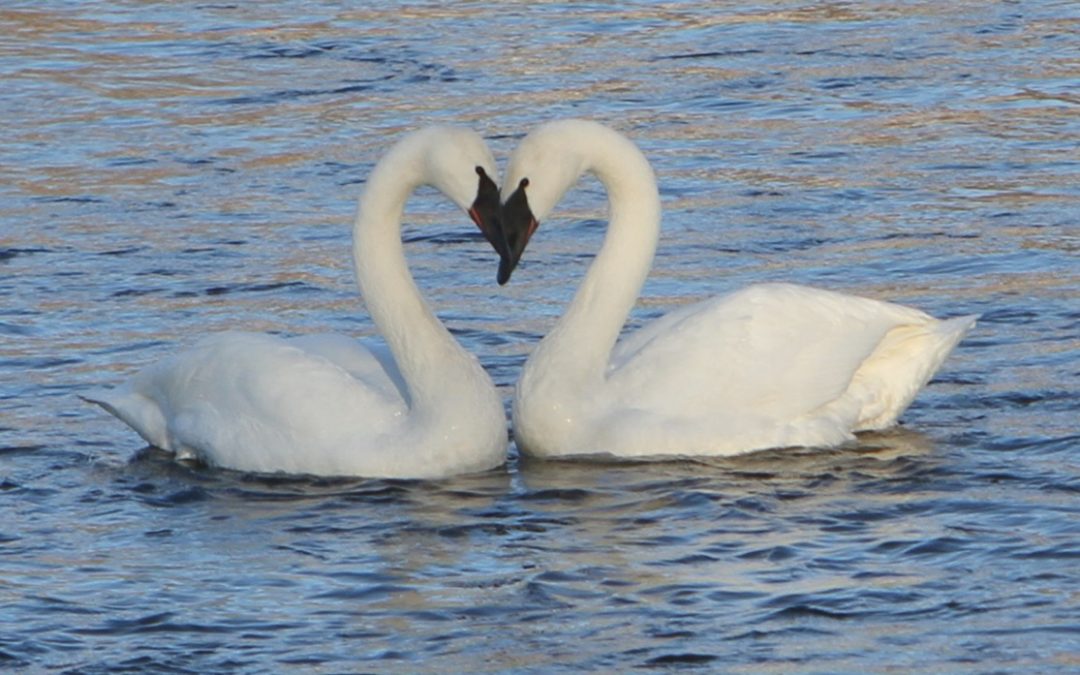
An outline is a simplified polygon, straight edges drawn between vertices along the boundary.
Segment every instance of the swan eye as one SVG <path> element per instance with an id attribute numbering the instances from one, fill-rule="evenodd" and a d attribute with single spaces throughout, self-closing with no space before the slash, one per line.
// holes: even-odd
<path id="1" fill-rule="evenodd" d="M 482 176 L 480 177 L 486 176 L 486 172 L 481 166 L 477 166 L 476 165 L 475 170 L 478 176 Z"/>
<path id="2" fill-rule="evenodd" d="M 530 182 L 528 178 L 523 178 L 519 183 L 519 188 L 524 188 L 528 187 Z"/>

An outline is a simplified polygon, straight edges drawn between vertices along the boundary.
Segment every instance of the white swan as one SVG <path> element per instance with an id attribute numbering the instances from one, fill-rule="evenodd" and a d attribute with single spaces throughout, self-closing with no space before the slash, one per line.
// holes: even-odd
<path id="1" fill-rule="evenodd" d="M 635 457 L 673 455 L 728 455 L 774 447 L 835 445 L 853 438 L 853 432 L 890 427 L 975 321 L 972 316 L 940 321 L 912 308 L 790 284 L 762 284 L 679 308 L 615 343 L 650 269 L 659 234 L 660 202 L 654 175 L 645 157 L 629 139 L 598 123 L 566 119 L 546 124 L 529 133 L 512 155 L 503 189 L 502 226 L 506 240 L 498 281 L 505 284 L 537 226 L 584 173 L 595 173 L 609 193 L 610 222 L 604 242 L 566 312 L 529 358 L 518 381 L 513 404 L 514 437 L 522 452 L 545 457 L 594 454 Z"/>
<path id="2" fill-rule="evenodd" d="M 246 471 L 408 478 L 434 478 L 489 469 L 503 463 L 508 442 L 504 409 L 493 383 L 478 361 L 458 344 L 424 301 L 408 269 L 401 239 L 401 219 L 407 198 L 419 185 L 432 184 L 463 209 L 484 229 L 499 205 L 493 158 L 482 138 L 468 130 L 434 126 L 406 136 L 378 162 L 366 183 L 354 227 L 353 252 L 358 283 L 374 323 L 390 347 L 370 350 L 352 339 L 332 334 L 285 339 L 254 333 L 230 332 L 210 336 L 189 349 L 146 368 L 115 389 L 100 390 L 84 395 L 128 424 L 151 445 L 221 467 Z"/>

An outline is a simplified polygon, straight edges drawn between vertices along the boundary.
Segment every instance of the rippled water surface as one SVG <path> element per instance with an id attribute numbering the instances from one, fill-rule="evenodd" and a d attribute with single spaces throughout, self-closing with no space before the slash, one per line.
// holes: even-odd
<path id="1" fill-rule="evenodd" d="M 693 669 L 722 672 L 1073 672 L 1080 667 L 1080 60 L 1080 17 L 1074 2 L 386 2 L 365 10 L 328 2 L 42 2 L 4 2 L 0 13 L 0 667 L 77 672 L 552 672 Z M 911 304 L 943 317 L 980 312 L 984 318 L 894 429 L 830 451 L 774 451 L 720 461 L 643 464 L 526 461 L 511 447 L 507 465 L 489 473 L 436 482 L 253 476 L 177 464 L 77 394 L 110 383 L 210 331 L 238 327 L 288 334 L 323 331 L 372 334 L 349 264 L 349 228 L 361 184 L 378 155 L 402 132 L 436 121 L 472 126 L 505 158 L 523 133 L 545 119 L 574 115 L 607 121 L 640 142 L 658 173 L 666 210 L 661 250 L 633 323 L 697 298 L 768 279 L 808 283 Z M 603 194 L 590 180 L 545 224 L 510 286 L 495 286 L 495 259 L 465 217 L 427 191 L 410 201 L 409 256 L 420 285 L 457 336 L 489 369 L 507 399 L 525 356 L 561 310 L 603 232 Z"/>

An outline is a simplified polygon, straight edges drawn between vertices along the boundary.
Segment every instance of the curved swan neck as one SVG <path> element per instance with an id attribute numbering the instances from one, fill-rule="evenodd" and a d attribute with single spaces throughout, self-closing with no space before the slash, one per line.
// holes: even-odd
<path id="1" fill-rule="evenodd" d="M 661 207 L 655 176 L 645 156 L 632 142 L 606 127 L 591 125 L 582 137 L 572 139 L 574 151 L 581 154 L 581 175 L 592 172 L 604 184 L 609 200 L 609 226 L 601 247 L 567 310 L 541 346 L 549 357 L 569 360 L 560 366 L 585 378 L 602 378 L 621 330 L 648 276 L 659 237 Z"/>
<path id="2" fill-rule="evenodd" d="M 423 143 L 406 141 L 393 148 L 376 166 L 369 177 L 361 198 L 353 232 L 353 257 L 359 288 L 375 325 L 384 338 L 408 387 L 409 404 L 412 409 L 437 407 L 446 403 L 437 396 L 440 384 L 432 375 L 440 372 L 444 378 L 448 369 L 459 363 L 472 364 L 471 360 L 430 308 L 417 287 L 408 267 L 401 238 L 401 227 L 406 199 L 421 185 L 433 182 L 427 171 Z"/>

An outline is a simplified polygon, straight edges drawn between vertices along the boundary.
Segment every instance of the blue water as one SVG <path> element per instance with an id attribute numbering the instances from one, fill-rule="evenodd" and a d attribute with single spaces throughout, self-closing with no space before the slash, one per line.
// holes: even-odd
<path id="1" fill-rule="evenodd" d="M 69 2 L 5 2 L 0 17 L 0 667 L 30 672 L 653 672 L 1074 672 L 1080 665 L 1080 96 L 1078 16 L 1073 2 L 383 3 L 377 9 L 343 8 L 337 3 Z M 431 122 L 475 127 L 504 161 L 522 134 L 542 120 L 572 115 L 606 121 L 637 140 L 656 168 L 666 209 L 661 246 L 633 325 L 681 304 L 762 280 L 796 281 L 901 302 L 943 317 L 980 312 L 984 317 L 894 429 L 835 450 L 771 451 L 733 459 L 645 464 L 529 461 L 510 448 L 506 466 L 488 473 L 436 482 L 253 476 L 176 463 L 77 394 L 132 372 L 211 331 L 237 327 L 288 334 L 324 331 L 372 334 L 348 261 L 349 229 L 359 189 L 371 165 L 396 135 Z M 481 359 L 508 399 L 524 358 L 561 311 L 603 233 L 603 194 L 587 180 L 542 227 L 510 286 L 495 286 L 496 259 L 468 221 L 428 190 L 409 203 L 408 250 L 419 285 L 460 340 Z"/>

